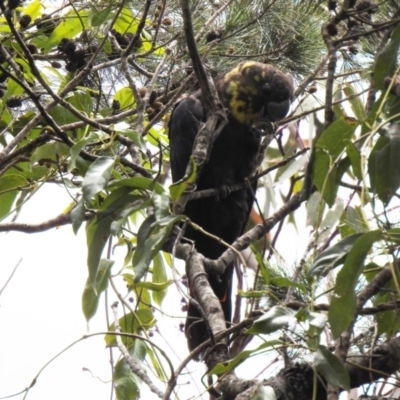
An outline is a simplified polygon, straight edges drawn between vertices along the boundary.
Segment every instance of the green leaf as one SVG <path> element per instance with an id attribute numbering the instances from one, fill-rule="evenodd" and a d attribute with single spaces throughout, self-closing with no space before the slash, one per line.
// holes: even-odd
<path id="1" fill-rule="evenodd" d="M 33 0 L 33 1 L 26 5 L 26 7 L 24 7 L 21 14 L 25 14 L 29 15 L 32 19 L 32 21 L 39 17 L 41 14 L 43 7 L 43 6 L 40 0 Z"/>
<path id="2" fill-rule="evenodd" d="M 134 107 L 136 103 L 135 104 L 135 99 L 133 95 L 132 91 L 129 87 L 125 87 L 125 88 L 120 89 L 115 93 L 114 100 L 119 102 L 120 109 L 123 110 Z"/>
<path id="3" fill-rule="evenodd" d="M 115 369 L 113 376 L 113 382 L 115 389 L 116 396 L 117 400 L 133 400 L 140 399 L 140 387 L 141 381 L 132 371 L 128 363 L 125 358 L 121 358 L 116 364 Z M 142 368 L 141 361 L 144 359 L 143 350 L 140 349 L 145 346 L 139 341 L 135 341 L 135 343 L 130 346 L 128 350 L 131 356 L 138 365 Z"/>
<path id="4" fill-rule="evenodd" d="M 168 238 L 174 224 L 180 220 L 180 216 L 169 217 L 156 221 L 155 216 L 151 214 L 142 224 L 139 229 L 137 239 L 137 246 L 132 260 L 135 277 L 134 282 L 136 283 L 140 281 L 147 272 L 151 261 L 161 249 L 163 244 Z"/>
<path id="5" fill-rule="evenodd" d="M 111 183 L 107 188 L 110 189 L 123 186 L 137 189 L 146 190 L 160 194 L 164 192 L 163 186 L 151 179 L 143 177 L 135 177 L 131 178 L 121 179 Z"/>
<path id="6" fill-rule="evenodd" d="M 158 292 L 165 291 L 173 282 L 171 279 L 170 281 L 166 281 L 162 283 L 156 283 L 147 281 L 145 282 L 138 282 L 134 287 L 139 289 L 142 288 L 146 289 L 150 291 Z"/>
<path id="7" fill-rule="evenodd" d="M 89 12 L 85 10 L 86 11 L 79 11 L 77 14 L 74 10 L 63 15 L 61 20 L 51 34 L 45 46 L 45 53 L 47 53 L 52 47 L 60 42 L 64 38 L 72 39 L 81 32 L 88 27 L 87 19 Z"/>
<path id="8" fill-rule="evenodd" d="M 170 215 L 171 215 L 170 208 L 170 200 L 169 196 L 165 193 L 157 194 L 158 193 L 153 193 L 152 199 L 152 203 L 154 208 L 154 213 L 156 220 L 160 220 Z"/>
<path id="9" fill-rule="evenodd" d="M 99 134 L 94 132 L 91 132 L 88 137 L 83 138 L 77 142 L 74 146 L 71 147 L 70 152 L 70 158 L 68 164 L 68 172 L 71 172 L 76 166 L 76 161 L 80 153 L 88 144 L 99 140 Z"/>
<path id="10" fill-rule="evenodd" d="M 337 169 L 332 167 L 332 165 L 343 151 L 345 149 L 359 123 L 352 120 L 341 118 L 330 125 L 322 134 L 316 144 L 314 167 L 314 182 L 318 190 L 322 195 L 324 199 L 330 207 L 334 204 L 336 197 L 338 186 L 339 176 L 337 176 Z"/>
<path id="11" fill-rule="evenodd" d="M 86 227 L 86 233 L 88 252 L 88 256 L 87 261 L 89 272 L 89 278 L 93 288 L 95 291 L 99 265 L 102 253 L 110 235 L 110 226 L 112 222 L 111 214 L 107 216 L 103 217 L 96 216 L 93 220 L 89 221 Z"/>
<path id="12" fill-rule="evenodd" d="M 134 205 L 126 208 L 122 211 L 120 213 L 118 217 L 112 222 L 111 227 L 111 234 L 113 235 L 117 235 L 120 231 L 122 227 L 126 222 L 128 217 L 133 214 L 150 206 L 151 206 L 151 201 L 149 200 L 147 201 L 143 201 L 139 204 Z M 144 197 L 138 196 L 136 196 L 137 200 L 141 199 Z"/>
<path id="13" fill-rule="evenodd" d="M 355 146 L 352 142 L 349 142 L 346 147 L 346 153 L 350 160 L 353 170 L 353 172 L 357 179 L 362 180 L 363 176 L 362 174 L 361 157 L 359 152 Z"/>
<path id="14" fill-rule="evenodd" d="M 56 106 L 52 108 L 49 112 L 51 116 L 55 121 L 57 124 L 61 125 L 70 124 L 79 121 L 79 119 L 68 110 L 64 107 L 60 105 L 56 105 Z"/>
<path id="15" fill-rule="evenodd" d="M 0 221 L 6 217 L 10 212 L 17 196 L 18 195 L 18 191 L 16 190 L 14 191 L 9 192 L 2 194 L 0 194 Z"/>
<path id="16" fill-rule="evenodd" d="M 56 142 L 54 143 L 49 143 L 39 147 L 35 150 L 30 159 L 31 163 L 42 160 L 43 159 L 47 159 L 55 161 L 57 160 L 57 156 L 65 156 L 69 154 L 69 147 L 63 143 Z"/>
<path id="17" fill-rule="evenodd" d="M 347 255 L 352 248 L 357 239 L 362 236 L 361 232 L 353 235 L 346 237 L 339 242 L 324 251 L 317 256 L 309 269 L 307 275 L 308 280 L 313 277 L 326 276 L 331 270 L 344 262 Z"/>
<path id="18" fill-rule="evenodd" d="M 108 259 L 101 259 L 96 279 L 96 285 L 94 290 L 89 278 L 87 280 L 84 291 L 82 297 L 82 307 L 84 315 L 88 322 L 95 314 L 97 310 L 101 293 L 107 289 L 108 285 L 108 279 L 110 275 L 112 266 L 114 262 Z"/>
<path id="19" fill-rule="evenodd" d="M 320 345 L 315 353 L 314 359 L 314 363 L 317 370 L 330 384 L 336 387 L 341 387 L 346 390 L 350 390 L 350 381 L 349 376 L 346 370 L 343 365 L 338 358 L 334 355 L 324 346 Z"/>
<path id="20" fill-rule="evenodd" d="M 25 186 L 29 184 L 28 180 L 23 176 L 18 174 L 6 174 L 8 175 L 1 176 L 0 179 L 0 194 L 14 189 L 18 189 Z"/>
<path id="21" fill-rule="evenodd" d="M 82 112 L 88 116 L 92 113 L 93 109 L 93 105 L 92 98 L 88 92 L 84 92 L 78 91 L 71 96 L 67 98 L 68 101 L 73 107 Z"/>
<path id="22" fill-rule="evenodd" d="M 287 325 L 290 321 L 294 319 L 294 311 L 290 309 L 284 307 L 278 306 L 274 306 L 266 313 L 261 317 L 255 321 L 252 326 L 245 333 L 252 334 L 268 334 L 276 331 Z"/>
<path id="23" fill-rule="evenodd" d="M 373 74 L 376 89 L 380 90 L 384 88 L 384 80 L 386 76 L 392 77 L 395 72 L 397 63 L 397 59 L 400 43 L 400 24 L 397 25 L 393 32 L 392 32 L 390 41 L 378 55 L 376 60 L 375 67 Z"/>
<path id="24" fill-rule="evenodd" d="M 123 8 L 113 27 L 116 31 L 123 34 L 128 33 L 136 33 L 138 25 L 139 20 L 133 16 L 132 12 L 131 11 L 128 7 L 123 7 Z"/>
<path id="25" fill-rule="evenodd" d="M 360 97 L 355 90 L 353 86 L 354 85 L 347 84 L 343 86 L 343 91 L 348 98 L 351 98 L 348 100 L 351 106 L 353 112 L 355 116 L 358 120 L 363 122 L 366 118 L 365 110 Z"/>
<path id="26" fill-rule="evenodd" d="M 370 155 L 368 162 L 368 169 L 372 190 L 376 193 L 383 203 L 387 205 L 400 186 L 400 163 L 398 162 L 400 155 L 400 126 L 397 124 L 392 124 L 389 129 L 387 135 L 379 137 Z"/>
<path id="27" fill-rule="evenodd" d="M 368 232 L 357 238 L 347 256 L 343 267 L 338 273 L 334 290 L 335 295 L 332 299 L 328 314 L 328 317 L 334 339 L 338 338 L 343 331 L 347 328 L 354 318 L 356 310 L 356 287 L 359 277 L 363 271 L 364 261 L 370 250 L 374 242 L 380 239 L 382 235 L 380 230 Z"/>
<path id="28" fill-rule="evenodd" d="M 172 282 L 168 278 L 166 271 L 165 266 L 162 255 L 159 253 L 154 256 L 153 263 L 152 283 L 160 287 L 163 287 L 162 290 L 157 290 L 153 291 L 152 295 L 153 299 L 157 305 L 161 306 L 162 303 L 167 293 L 167 288 Z M 141 282 L 137 283 L 140 284 Z M 151 290 L 150 288 L 147 289 Z"/>
<path id="29" fill-rule="evenodd" d="M 7 99 L 13 96 L 17 96 L 22 94 L 24 93 L 24 89 L 16 82 L 13 80 L 9 78 L 7 81 L 7 86 L 6 90 L 2 99 L 3 103 L 4 104 L 5 104 Z"/>
<path id="30" fill-rule="evenodd" d="M 256 259 L 260 269 L 261 275 L 263 279 L 265 285 L 269 285 L 270 279 L 270 274 L 268 269 L 266 265 L 265 264 L 262 253 L 254 248 L 256 247 L 254 246 L 252 246 L 252 250 L 256 257 Z"/>
<path id="31" fill-rule="evenodd" d="M 196 181 L 197 177 L 197 166 L 194 161 L 193 156 L 190 156 L 189 163 L 189 173 L 185 174 L 185 176 L 180 180 L 170 185 L 169 190 L 172 201 L 176 202 L 182 194 L 186 191 L 192 191 L 193 186 Z"/>
<path id="32" fill-rule="evenodd" d="M 241 352 L 234 358 L 228 362 L 219 363 L 209 372 L 210 376 L 214 374 L 219 376 L 227 373 L 233 370 L 244 361 L 254 354 L 267 349 L 272 348 L 269 350 L 276 350 L 277 347 L 283 346 L 283 342 L 279 340 L 272 340 L 263 343 L 256 348 L 252 350 L 246 350 Z"/>
<path id="33" fill-rule="evenodd" d="M 131 139 L 134 144 L 144 153 L 146 153 L 147 149 L 145 140 L 144 139 L 137 131 L 130 129 L 126 129 L 120 128 L 117 126 L 115 126 L 115 131 L 124 135 Z"/>
<path id="34" fill-rule="evenodd" d="M 85 208 L 83 200 L 83 198 L 81 198 L 77 203 L 75 207 L 71 210 L 70 214 L 72 222 L 73 231 L 75 235 L 76 235 L 83 221 L 85 221 Z"/>
<path id="35" fill-rule="evenodd" d="M 105 157 L 101 157 L 94 161 L 91 165 L 88 170 L 84 178 L 82 185 L 83 196 L 85 201 L 89 201 L 93 196 L 104 189 L 107 185 L 111 176 L 114 165 L 115 160 L 111 158 Z"/>
<path id="36" fill-rule="evenodd" d="M 391 228 L 393 229 L 389 229 L 386 233 L 388 237 L 389 240 L 397 244 L 400 244 L 400 228 Z"/>
<path id="37" fill-rule="evenodd" d="M 274 278 L 270 278 L 270 284 L 274 285 L 277 287 L 290 287 L 290 286 L 294 287 L 298 289 L 304 293 L 306 293 L 306 289 L 304 285 L 300 283 L 295 282 L 285 277 L 278 277 Z"/>
<path id="38" fill-rule="evenodd" d="M 114 13 L 111 13 L 113 6 L 111 2 L 107 7 L 100 11 L 94 7 L 92 5 L 90 12 L 88 16 L 88 22 L 89 26 L 93 27 L 97 27 L 102 25 L 104 23 L 112 18 L 113 14 Z"/>
<path id="39" fill-rule="evenodd" d="M 128 333 L 139 334 L 141 330 L 146 330 L 146 331 L 154 326 L 156 322 L 156 320 L 152 311 L 151 308 L 140 308 L 133 313 L 129 313 L 125 315 L 119 319 L 119 323 L 122 332 Z M 106 346 L 108 347 L 117 345 L 116 340 L 114 335 L 106 335 L 105 338 Z M 120 337 L 125 346 L 127 347 L 133 344 L 137 340 L 129 337 Z M 113 332 L 115 328 L 114 322 L 108 330 Z"/>
<path id="40" fill-rule="evenodd" d="M 369 230 L 368 222 L 367 221 L 362 208 L 358 206 L 354 207 L 348 206 L 346 212 L 342 217 L 341 221 L 342 223 L 340 227 L 341 232 L 347 232 L 344 234 L 342 233 L 342 236 L 350 235 L 354 233 L 363 233 Z"/>

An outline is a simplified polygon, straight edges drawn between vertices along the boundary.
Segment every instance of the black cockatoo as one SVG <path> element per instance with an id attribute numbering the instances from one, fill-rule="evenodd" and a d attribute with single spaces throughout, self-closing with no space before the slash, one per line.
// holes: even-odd
<path id="1" fill-rule="evenodd" d="M 245 178 L 249 178 L 255 173 L 262 133 L 261 124 L 279 120 L 285 117 L 289 109 L 293 94 L 293 79 L 270 65 L 257 62 L 244 62 L 215 79 L 215 85 L 221 101 L 227 112 L 228 121 L 213 144 L 211 154 L 207 163 L 201 169 L 197 183 L 197 190 L 226 188 L 233 184 L 243 182 Z M 253 204 L 253 194 L 247 188 L 227 194 L 190 201 L 185 206 L 184 214 L 205 230 L 231 244 L 243 233 Z M 206 111 L 203 106 L 201 91 L 198 91 L 179 102 L 173 111 L 169 125 L 172 178 L 174 182 L 184 177 L 193 145 L 200 123 L 206 121 Z M 233 265 L 229 265 L 222 276 L 209 275 L 208 279 L 213 290 L 220 301 L 227 324 L 231 321 L 231 301 Z M 185 330 L 188 341 L 188 346 L 191 351 L 208 338 L 208 333 L 199 313 L 195 307 L 189 303 L 188 313 Z M 227 249 L 224 245 L 198 231 L 188 227 L 184 236 L 194 241 L 197 251 L 210 259 L 216 259 Z"/>

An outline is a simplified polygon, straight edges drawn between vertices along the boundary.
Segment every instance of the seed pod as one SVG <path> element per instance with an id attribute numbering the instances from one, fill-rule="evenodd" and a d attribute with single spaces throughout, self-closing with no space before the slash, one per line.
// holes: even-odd
<path id="1" fill-rule="evenodd" d="M 49 16 L 47 14 L 43 14 L 41 18 L 37 18 L 35 21 L 37 25 L 38 30 L 41 30 L 43 34 L 48 35 L 49 35 L 53 32 L 57 25 L 57 23 L 51 20 Z"/>
<path id="2" fill-rule="evenodd" d="M 337 35 L 338 31 L 336 25 L 332 23 L 329 23 L 327 26 L 327 30 L 329 35 L 332 36 L 333 36 Z"/>
<path id="3" fill-rule="evenodd" d="M 309 87 L 308 90 L 309 93 L 312 94 L 316 92 L 318 91 L 316 90 L 318 90 L 316 85 L 313 85 Z"/>
<path id="4" fill-rule="evenodd" d="M 77 64 L 73 62 L 67 62 L 65 66 L 65 68 L 68 72 L 72 72 L 70 73 L 76 72 L 77 68 Z"/>
<path id="5" fill-rule="evenodd" d="M 31 54 L 36 54 L 37 52 L 37 46 L 35 44 L 31 43 L 30 43 L 26 45 L 28 46 L 27 47 Z"/>
<path id="6" fill-rule="evenodd" d="M 80 62 L 84 60 L 86 55 L 86 50 L 84 49 L 78 49 L 71 55 L 70 59 L 76 62 Z"/>
<path id="7" fill-rule="evenodd" d="M 62 67 L 61 63 L 57 61 L 52 61 L 51 64 L 52 67 L 58 69 Z"/>
<path id="8" fill-rule="evenodd" d="M 139 90 L 139 94 L 141 98 L 144 98 L 146 94 L 147 90 L 145 87 L 141 87 Z"/>
<path id="9" fill-rule="evenodd" d="M 120 102 L 117 100 L 113 100 L 112 104 L 112 108 L 115 110 L 119 110 L 120 108 Z"/>
<path id="10" fill-rule="evenodd" d="M 150 104 L 154 103 L 158 96 L 158 95 L 157 91 L 153 90 L 152 91 L 150 95 L 149 102 Z"/>
<path id="11" fill-rule="evenodd" d="M 22 106 L 22 102 L 20 98 L 18 97 L 9 97 L 6 102 L 6 106 L 10 108 L 17 108 L 21 106 Z"/>
<path id="12" fill-rule="evenodd" d="M 19 20 L 19 25 L 20 23 L 21 28 L 26 28 L 31 23 L 32 19 L 31 15 L 25 14 L 21 16 Z"/>
<path id="13" fill-rule="evenodd" d="M 168 17 L 166 17 L 162 20 L 162 24 L 166 26 L 171 26 L 172 24 L 172 19 Z"/>
<path id="14" fill-rule="evenodd" d="M 163 104 L 164 103 L 158 102 L 154 102 L 153 104 L 152 102 L 152 107 L 158 112 L 161 108 L 162 110 Z"/>

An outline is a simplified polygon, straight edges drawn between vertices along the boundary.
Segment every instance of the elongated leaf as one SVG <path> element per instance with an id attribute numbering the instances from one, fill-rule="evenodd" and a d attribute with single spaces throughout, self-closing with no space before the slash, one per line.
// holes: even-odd
<path id="1" fill-rule="evenodd" d="M 84 200 L 89 201 L 94 195 L 102 190 L 106 187 L 111 176 L 111 174 L 114 164 L 114 159 L 106 157 L 101 157 L 92 163 L 84 178 L 82 186 Z"/>
<path id="2" fill-rule="evenodd" d="M 18 191 L 16 190 L 14 191 L 9 192 L 2 194 L 0 194 L 0 220 L 1 220 L 7 216 L 10 212 L 17 196 L 18 195 Z"/>
<path id="3" fill-rule="evenodd" d="M 314 363 L 319 373 L 331 384 L 336 387 L 341 387 L 347 390 L 350 390 L 350 381 L 349 376 L 346 370 L 343 365 L 338 358 L 329 351 L 326 347 L 321 345 L 315 353 L 314 359 Z"/>
<path id="4" fill-rule="evenodd" d="M 294 287 L 298 289 L 304 293 L 306 292 L 306 289 L 304 285 L 300 283 L 295 282 L 285 277 L 278 277 L 274 278 L 270 278 L 270 284 L 272 284 L 278 287 L 290 287 L 290 286 Z"/>
<path id="5" fill-rule="evenodd" d="M 82 112 L 88 116 L 92 113 L 93 109 L 93 105 L 92 98 L 89 92 L 85 92 L 79 91 L 77 92 L 76 92 L 71 96 L 67 99 L 69 103 L 77 109 L 77 110 Z"/>
<path id="6" fill-rule="evenodd" d="M 71 211 L 70 214 L 72 222 L 73 231 L 76 235 L 82 223 L 85 219 L 85 209 L 83 199 L 82 197 Z"/>
<path id="7" fill-rule="evenodd" d="M 125 358 L 121 358 L 116 364 L 113 376 L 113 382 L 115 389 L 117 400 L 133 400 L 140 399 L 140 388 L 141 380 L 134 374 Z M 142 362 L 145 356 L 145 347 L 141 341 L 136 341 L 127 349 L 134 362 L 143 369 Z"/>
<path id="8" fill-rule="evenodd" d="M 62 19 L 57 26 L 53 31 L 50 36 L 44 48 L 46 53 L 55 45 L 57 44 L 64 38 L 72 39 L 86 28 L 88 27 L 87 19 L 89 12 L 85 10 L 77 13 L 74 11 L 68 13 L 64 15 Z"/>
<path id="9" fill-rule="evenodd" d="M 330 207 L 334 204 L 336 197 L 338 187 L 338 183 L 340 176 L 338 176 L 338 169 L 332 168 L 333 163 L 346 147 L 358 125 L 357 121 L 341 118 L 330 125 L 322 134 L 316 144 L 314 168 L 314 182 L 318 190 L 322 195 L 324 199 Z"/>
<path id="10" fill-rule="evenodd" d="M 400 186 L 400 164 L 398 161 L 400 157 L 400 126 L 397 124 L 392 124 L 386 135 L 379 138 L 374 147 L 370 155 L 368 162 L 368 169 L 372 190 L 378 195 L 382 202 L 386 203 L 387 205 L 395 193 Z"/>
<path id="11" fill-rule="evenodd" d="M 152 199 L 152 203 L 153 203 L 156 220 L 160 220 L 165 217 L 171 215 L 170 210 L 170 200 L 169 196 L 165 193 L 160 194 L 154 193 L 153 194 Z"/>
<path id="12" fill-rule="evenodd" d="M 327 273 L 337 266 L 343 263 L 347 255 L 353 246 L 357 239 L 362 236 L 361 232 L 353 235 L 346 237 L 340 241 L 317 256 L 307 273 L 307 277 L 310 278 L 317 276 L 326 276 Z"/>
<path id="13" fill-rule="evenodd" d="M 107 289 L 108 283 L 108 279 L 110 275 L 112 266 L 114 262 L 108 259 L 102 259 L 100 262 L 98 271 L 96 279 L 96 290 L 94 290 L 89 278 L 87 280 L 84 291 L 82 297 L 82 307 L 84 315 L 88 322 L 95 314 L 97 310 L 101 293 Z"/>
<path id="14" fill-rule="evenodd" d="M 392 228 L 387 231 L 387 235 L 389 239 L 395 243 L 400 244 L 400 228 Z"/>
<path id="15" fill-rule="evenodd" d="M 389 42 L 380 53 L 377 58 L 373 75 L 375 82 L 375 86 L 378 91 L 384 88 L 384 78 L 388 76 L 392 77 L 394 73 L 396 68 L 398 52 L 400 44 L 400 24 L 398 24 L 392 34 Z"/>
<path id="16" fill-rule="evenodd" d="M 114 188 L 123 186 L 128 187 L 145 190 L 153 191 L 159 194 L 164 193 L 164 188 L 158 183 L 148 178 L 142 177 L 136 177 L 132 178 L 121 179 L 114 182 L 109 185 L 108 188 Z"/>
<path id="17" fill-rule="evenodd" d="M 145 220 L 139 229 L 137 240 L 137 247 L 134 254 L 132 262 L 135 275 L 134 283 L 139 282 L 148 270 L 151 261 L 154 257 L 161 249 L 164 243 L 168 238 L 174 224 L 180 220 L 182 216 L 167 217 L 156 222 L 154 215 L 152 215 Z"/>
<path id="18" fill-rule="evenodd" d="M 115 127 L 116 132 L 120 133 L 126 136 L 133 141 L 134 144 L 144 153 L 146 153 L 147 149 L 145 140 L 144 139 L 138 132 L 131 129 L 126 129 L 118 128 L 118 126 Z"/>
<path id="19" fill-rule="evenodd" d="M 252 350 L 245 350 L 240 353 L 233 359 L 228 362 L 218 363 L 209 373 L 210 375 L 214 374 L 216 375 L 220 375 L 224 374 L 233 370 L 240 364 L 254 354 L 259 353 L 257 352 L 268 350 L 268 349 L 273 350 L 283 345 L 283 342 L 279 340 L 272 340 L 263 343 L 256 348 Z"/>
<path id="20" fill-rule="evenodd" d="M 88 24 L 93 27 L 97 27 L 100 26 L 107 21 L 111 19 L 113 15 L 111 12 L 113 7 L 113 3 L 110 3 L 107 7 L 101 10 L 96 9 L 95 7 L 92 7 L 90 12 L 88 16 Z"/>
<path id="21" fill-rule="evenodd" d="M 150 200 L 146 201 L 144 201 L 139 204 L 138 204 L 128 207 L 122 211 L 116 219 L 112 222 L 111 227 L 111 234 L 113 235 L 117 235 L 120 231 L 122 227 L 126 222 L 129 216 L 141 210 L 145 209 L 150 206 L 152 204 Z M 139 201 L 140 196 L 137 196 Z"/>
<path id="22" fill-rule="evenodd" d="M 0 193 L 6 192 L 11 190 L 20 188 L 29 184 L 28 180 L 23 176 L 19 174 L 6 174 L 8 175 L 1 176 L 0 179 Z"/>
<path id="23" fill-rule="evenodd" d="M 194 184 L 197 178 L 197 173 L 198 173 L 196 164 L 195 164 L 192 156 L 190 156 L 189 163 L 189 173 L 185 174 L 185 176 L 180 180 L 170 185 L 169 190 L 171 198 L 174 202 L 178 200 L 181 195 L 186 191 L 194 188 Z"/>
<path id="24" fill-rule="evenodd" d="M 150 308 L 142 308 L 137 310 L 133 313 L 129 313 L 119 319 L 119 324 L 121 328 L 122 332 L 138 334 L 142 330 L 147 330 L 154 326 L 156 322 L 156 320 L 152 311 Z M 114 335 L 106 335 L 105 337 L 106 347 L 116 346 L 116 340 Z M 135 341 L 133 338 L 125 337 L 121 337 L 123 342 L 126 347 L 131 346 Z M 114 331 L 114 322 L 110 327 L 109 331 Z"/>
<path id="25" fill-rule="evenodd" d="M 161 305 L 163 300 L 167 293 L 167 287 L 173 281 L 168 280 L 168 278 L 165 267 L 164 262 L 162 255 L 159 253 L 154 256 L 153 263 L 152 283 L 160 287 L 167 286 L 161 290 L 157 290 L 153 291 L 152 295 L 153 299 L 156 303 L 156 304 Z"/>
<path id="26" fill-rule="evenodd" d="M 39 17 L 43 8 L 43 6 L 40 0 L 33 0 L 23 8 L 22 14 L 26 14 L 30 16 L 32 20 L 34 20 Z"/>
<path id="27" fill-rule="evenodd" d="M 132 33 L 136 33 L 138 25 L 138 19 L 134 17 L 131 10 L 127 7 L 123 7 L 123 8 L 113 27 L 117 32 L 124 34 L 129 32 Z"/>
<path id="28" fill-rule="evenodd" d="M 115 95 L 114 98 L 115 101 L 118 101 L 121 110 L 123 110 L 134 107 L 135 105 L 135 100 L 132 91 L 129 87 L 125 87 L 118 90 Z"/>
<path id="29" fill-rule="evenodd" d="M 335 295 L 332 299 L 328 315 L 334 339 L 338 338 L 343 331 L 347 328 L 354 318 L 356 310 L 356 297 L 355 293 L 358 280 L 363 270 L 364 265 L 364 261 L 374 242 L 380 239 L 382 235 L 380 231 L 370 231 L 357 238 L 347 256 L 343 267 L 338 273 L 335 286 Z"/>
<path id="30" fill-rule="evenodd" d="M 111 216 L 100 217 L 99 216 L 88 222 L 86 227 L 86 231 L 88 254 L 87 262 L 89 271 L 89 279 L 92 285 L 93 290 L 96 290 L 96 283 L 100 260 L 105 246 L 107 242 L 110 235 L 110 227 L 112 220 Z"/>
<path id="31" fill-rule="evenodd" d="M 276 331 L 287 325 L 294 317 L 295 314 L 293 310 L 284 307 L 278 306 L 273 306 L 268 312 L 258 319 L 253 323 L 252 327 L 247 330 L 246 333 L 251 334 L 268 334 Z"/>
<path id="32" fill-rule="evenodd" d="M 91 132 L 89 136 L 82 139 L 78 141 L 75 145 L 71 147 L 70 152 L 71 155 L 68 164 L 68 172 L 71 172 L 76 166 L 76 161 L 79 154 L 89 143 L 96 141 L 99 139 L 99 135 L 95 132 Z"/>
<path id="33" fill-rule="evenodd" d="M 357 96 L 357 94 L 353 86 L 349 84 L 347 84 L 343 87 L 343 91 L 348 98 L 353 112 L 355 116 L 359 121 L 363 122 L 366 118 L 365 110 L 363 104 L 362 104 L 360 96 Z"/>
<path id="34" fill-rule="evenodd" d="M 349 142 L 346 147 L 346 151 L 347 155 L 348 156 L 352 166 L 354 175 L 355 175 L 357 179 L 362 180 L 362 179 L 361 158 L 360 153 L 352 142 Z"/>
<path id="35" fill-rule="evenodd" d="M 30 159 L 31 163 L 44 159 L 57 160 L 57 155 L 62 156 L 69 154 L 69 148 L 66 144 L 57 142 L 53 143 L 46 144 L 37 148 L 32 155 Z"/>

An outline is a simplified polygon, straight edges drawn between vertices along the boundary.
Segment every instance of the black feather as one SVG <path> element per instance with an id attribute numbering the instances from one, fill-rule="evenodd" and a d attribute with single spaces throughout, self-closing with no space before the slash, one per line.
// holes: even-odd
<path id="1" fill-rule="evenodd" d="M 277 121 L 287 114 L 293 94 L 293 83 L 290 78 L 270 65 L 252 62 L 240 64 L 217 79 L 215 84 L 222 103 L 227 110 L 228 121 L 213 145 L 210 157 L 207 164 L 202 167 L 197 183 L 197 190 L 225 188 L 252 176 L 255 172 L 261 139 L 260 130 L 255 128 L 260 120 Z M 231 244 L 243 233 L 253 204 L 253 197 L 251 190 L 244 189 L 229 193 L 226 197 L 216 196 L 187 202 L 184 212 L 191 220 L 207 231 Z M 198 91 L 178 103 L 172 114 L 169 127 L 172 177 L 174 182 L 183 179 L 200 122 L 206 122 L 206 112 L 203 107 L 202 94 Z M 231 321 L 232 308 L 231 301 L 233 265 L 229 265 L 221 276 L 209 275 L 210 286 L 220 300 L 227 324 Z M 188 315 L 185 328 L 189 349 L 192 350 L 208 338 L 208 333 L 199 313 L 193 305 L 189 304 Z M 188 227 L 185 236 L 195 242 L 196 250 L 208 258 L 216 259 L 226 250 L 225 246 L 200 232 Z"/>

